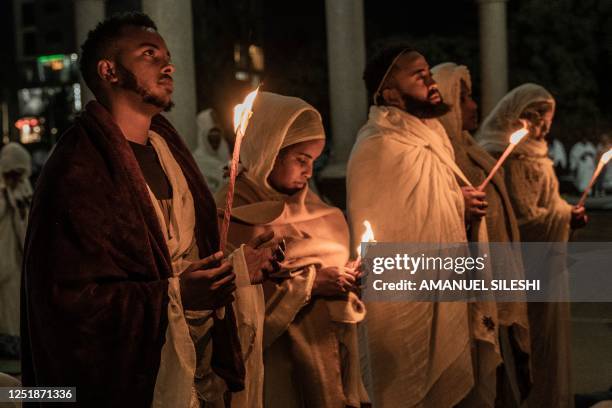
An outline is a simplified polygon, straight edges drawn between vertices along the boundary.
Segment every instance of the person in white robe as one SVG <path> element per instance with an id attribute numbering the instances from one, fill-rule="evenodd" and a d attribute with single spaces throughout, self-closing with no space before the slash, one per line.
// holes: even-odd
<path id="1" fill-rule="evenodd" d="M 261 287 L 238 285 L 235 306 L 246 368 L 246 383 L 244 392 L 236 394 L 232 402 L 232 407 L 327 408 L 369 407 L 369 400 L 361 379 L 359 353 L 357 345 L 357 325 L 365 316 L 365 309 L 354 292 L 358 273 L 350 260 L 348 226 L 341 211 L 325 203 L 307 184 L 313 173 L 313 163 L 323 150 L 325 135 L 320 113 L 302 99 L 261 91 L 254 102 L 253 114 L 246 132 L 241 151 L 243 170 L 236 180 L 233 217 L 228 236 L 229 248 L 238 247 L 253 236 L 265 231 L 274 231 L 276 236 L 285 240 L 284 259 Z M 223 206 L 227 189 L 227 184 L 216 195 L 218 206 Z"/>
<path id="2" fill-rule="evenodd" d="M 455 161 L 473 185 L 481 185 L 497 161 L 475 141 L 470 132 L 478 127 L 477 103 L 471 97 L 472 88 L 471 77 L 467 67 L 448 62 L 433 66 L 432 73 L 444 100 L 452 106 L 451 110 L 439 119 L 448 134 L 455 153 Z M 498 302 L 497 306 L 500 325 L 500 343 L 504 363 L 498 372 L 498 384 L 497 401 L 505 407 L 519 407 L 526 394 L 531 382 L 529 370 L 529 355 L 530 351 L 527 306 L 525 302 Z M 518 246 L 509 246 L 510 242 L 518 243 L 520 239 L 518 225 L 504 180 L 503 169 L 493 177 L 485 189 L 488 205 L 486 219 L 488 238 L 490 242 L 508 244 L 496 246 L 496 256 L 491 258 L 493 273 L 496 279 L 524 279 L 523 265 Z M 517 292 L 513 299 L 522 298 Z M 473 235 L 470 240 L 478 240 Z"/>
<path id="3" fill-rule="evenodd" d="M 210 190 L 214 193 L 220 188 L 223 182 L 224 168 L 227 165 L 230 155 L 227 142 L 223 136 L 222 129 L 215 117 L 215 112 L 211 109 L 207 109 L 200 112 L 197 116 L 198 138 L 198 144 L 196 150 L 192 153 L 195 161 L 203 175 Z"/>
<path id="4" fill-rule="evenodd" d="M 577 190 L 582 193 L 587 187 L 596 165 L 595 160 L 597 154 L 597 150 L 591 141 L 581 140 L 572 147 L 570 151 L 570 170 L 574 177 L 574 184 Z"/>
<path id="5" fill-rule="evenodd" d="M 517 218 L 523 242 L 568 242 L 571 230 L 583 226 L 587 223 L 584 207 L 573 207 L 560 196 L 558 183 L 551 160 L 547 153 L 548 147 L 545 138 L 551 127 L 555 109 L 555 100 L 546 89 L 538 85 L 528 83 L 511 90 L 496 106 L 484 121 L 476 136 L 479 143 L 494 156 L 500 156 L 509 143 L 508 135 L 522 126 L 521 121 L 526 121 L 529 132 L 527 139 L 518 144 L 504 164 L 506 182 Z M 570 364 L 570 312 L 568 303 L 558 302 L 554 303 L 532 302 L 528 304 L 528 314 L 531 331 L 533 385 L 527 400 L 528 407 L 573 407 L 573 395 L 571 391 Z M 542 277 L 554 277 L 559 281 L 567 280 L 565 257 L 549 257 Z"/>
<path id="6" fill-rule="evenodd" d="M 564 146 L 562 142 L 555 137 L 551 142 L 549 148 L 549 156 L 553 162 L 555 168 L 564 169 L 567 167 L 567 154 Z"/>
<path id="7" fill-rule="evenodd" d="M 27 150 L 18 143 L 12 142 L 3 147 L 0 153 L 0 297 L 0 355 L 6 358 L 19 358 L 20 308 L 20 284 L 24 242 L 32 193 L 32 188 L 29 181 L 31 170 L 31 157 Z"/>
<path id="8" fill-rule="evenodd" d="M 353 249 L 359 245 L 364 220 L 370 221 L 378 242 L 467 243 L 466 220 L 474 217 L 481 218 L 485 213 L 484 193 L 477 193 L 455 162 L 453 148 L 443 127 L 436 118 L 448 111 L 448 105 L 444 104 L 425 58 L 419 53 L 407 47 L 391 47 L 376 55 L 367 65 L 364 77 L 372 102 L 367 123 L 360 129 L 348 163 L 347 176 L 347 206 Z M 497 338 L 497 315 L 494 306 L 476 303 L 454 302 L 395 302 L 377 301 L 367 303 L 366 331 L 369 366 L 366 376 L 374 405 L 381 407 L 418 407 L 493 406 L 495 398 L 495 371 L 500 362 Z M 486 221 L 478 224 L 480 236 L 486 241 Z"/>

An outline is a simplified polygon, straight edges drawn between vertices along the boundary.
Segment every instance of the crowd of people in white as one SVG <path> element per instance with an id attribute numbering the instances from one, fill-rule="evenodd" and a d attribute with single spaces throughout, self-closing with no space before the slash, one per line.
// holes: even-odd
<path id="1" fill-rule="evenodd" d="M 549 156 L 553 160 L 557 173 L 562 181 L 570 181 L 578 192 L 583 192 L 587 187 L 594 170 L 602 154 L 609 150 L 612 146 L 612 138 L 609 134 L 605 133 L 600 136 L 597 145 L 585 138 L 583 138 L 572 146 L 569 151 L 569 158 L 564 145 L 560 140 L 556 139 L 551 140 L 549 147 Z M 606 167 L 596 183 L 590 194 L 595 197 L 601 197 L 606 196 L 606 191 L 612 190 L 612 171 Z"/>

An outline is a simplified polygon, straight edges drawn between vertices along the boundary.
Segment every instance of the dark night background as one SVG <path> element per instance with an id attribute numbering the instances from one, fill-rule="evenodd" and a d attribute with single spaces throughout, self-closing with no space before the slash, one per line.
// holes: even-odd
<path id="1" fill-rule="evenodd" d="M 242 97 L 249 85 L 237 81 L 234 76 L 235 70 L 249 67 L 237 67 L 233 60 L 234 44 L 262 46 L 265 59 L 265 67 L 262 76 L 265 88 L 270 91 L 299 96 L 311 103 L 322 112 L 326 125 L 329 125 L 329 108 L 324 0 L 316 0 L 297 3 L 278 0 L 244 0 L 238 1 L 194 0 L 193 11 L 198 109 L 214 106 L 225 112 Z M 549 89 L 557 99 L 558 109 L 552 134 L 569 144 L 581 137 L 595 139 L 603 131 L 610 128 L 612 105 L 612 86 L 609 74 L 612 70 L 612 1 L 606 0 L 510 0 L 508 4 L 509 76 L 510 88 L 528 81 L 539 83 Z M 365 0 L 365 24 L 366 46 L 368 55 L 387 41 L 401 41 L 413 44 L 426 56 L 432 66 L 440 62 L 453 61 L 467 65 L 472 73 L 476 98 L 479 94 L 478 4 L 472 0 L 413 2 L 386 0 Z M 25 86 L 19 72 L 20 64 L 15 57 L 15 27 L 11 0 L 1 0 L 0 5 L 0 26 L 3 42 L 0 52 L 0 97 L 9 103 L 11 125 L 17 117 L 16 91 Z M 62 12 L 59 17 L 53 17 L 53 3 L 66 4 L 71 0 L 34 0 L 50 13 L 36 11 L 28 17 L 29 24 L 42 27 L 36 53 L 41 54 L 77 52 L 70 14 Z M 107 13 L 141 8 L 140 0 L 107 0 L 106 6 Z M 59 46 L 48 42 L 51 34 L 57 35 L 58 25 L 66 38 Z M 69 121 L 59 119 L 60 133 Z"/>
<path id="2" fill-rule="evenodd" d="M 325 0 L 290 1 L 282 0 L 192 0 L 197 97 L 197 110 L 213 107 L 222 114 L 229 134 L 231 110 L 253 87 L 251 82 L 237 79 L 238 72 L 256 76 L 263 82 L 264 90 L 300 97 L 312 104 L 322 113 L 327 134 L 333 142 L 330 119 Z M 602 132 L 612 133 L 612 0 L 507 0 L 509 89 L 529 81 L 546 87 L 557 99 L 557 109 L 551 135 L 561 140 L 567 149 L 582 138 L 590 139 L 596 145 Z M 50 75 L 43 84 L 36 76 L 36 57 L 45 55 L 77 53 L 73 0 L 0 0 L 0 103 L 8 107 L 8 119 L 0 129 L 8 129 L 12 140 L 18 140 L 17 120 L 24 116 L 18 104 L 18 94 L 22 89 L 46 86 L 61 90 L 49 97 L 42 114 L 48 128 L 55 127 L 55 133 L 47 132 L 42 143 L 46 150 L 68 126 L 78 112 L 63 86 L 79 83 L 76 70 L 71 71 L 69 80 L 63 82 Z M 472 75 L 473 93 L 478 103 L 480 95 L 479 7 L 476 0 L 432 0 L 420 2 L 403 0 L 364 0 L 366 52 L 369 56 L 383 44 L 391 42 L 408 42 L 423 53 L 431 66 L 450 61 L 468 66 Z M 610 387 L 612 304 L 572 304 L 573 346 L 576 390 L 586 392 L 600 391 Z M 582 241 L 610 240 L 610 211 L 589 212 L 593 220 L 578 238 Z M 143 9 L 141 0 L 105 0 L 106 13 Z M 255 68 L 248 58 L 236 61 L 236 53 L 247 54 L 250 45 L 259 46 L 264 53 L 264 70 Z M 18 55 L 17 36 L 23 39 L 25 55 Z M 14 19 L 16 3 L 23 15 L 19 22 Z M 32 152 L 36 146 L 26 146 Z"/>

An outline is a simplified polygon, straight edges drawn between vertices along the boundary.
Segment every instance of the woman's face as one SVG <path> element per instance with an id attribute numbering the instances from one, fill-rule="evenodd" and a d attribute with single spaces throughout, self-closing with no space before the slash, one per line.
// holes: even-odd
<path id="1" fill-rule="evenodd" d="M 268 177 L 268 183 L 276 190 L 282 193 L 290 195 L 295 193 L 304 188 L 307 184 L 313 173 L 313 163 L 322 153 L 325 142 L 322 138 L 317 140 L 307 141 L 289 146 L 281 150 L 276 158 L 273 169 Z"/>
<path id="2" fill-rule="evenodd" d="M 554 115 L 553 106 L 547 102 L 537 102 L 527 106 L 527 107 L 520 116 L 521 119 L 527 120 L 530 133 L 530 137 L 538 140 L 545 138 L 550 131 Z"/>

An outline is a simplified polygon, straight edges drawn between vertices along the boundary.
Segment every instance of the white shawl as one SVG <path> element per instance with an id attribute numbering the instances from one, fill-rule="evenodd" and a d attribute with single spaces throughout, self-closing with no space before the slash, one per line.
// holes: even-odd
<path id="1" fill-rule="evenodd" d="M 371 222 L 377 242 L 455 243 L 467 241 L 464 220 L 464 201 L 459 183 L 469 186 L 469 182 L 455 163 L 453 149 L 443 128 L 437 120 L 421 120 L 394 107 L 374 107 L 370 109 L 369 120 L 360 131 L 348 164 L 347 183 L 349 222 L 352 232 L 352 249 L 359 244 L 364 219 Z M 485 305 L 460 303 L 430 303 L 370 302 L 368 306 L 367 328 L 374 402 L 380 406 L 422 406 L 451 407 L 460 402 L 474 388 L 475 378 L 472 363 L 472 335 L 496 347 L 496 332 L 483 330 L 480 319 L 486 314 L 496 319 L 495 311 Z M 486 238 L 486 226 L 484 222 L 479 227 L 481 236 Z"/>

